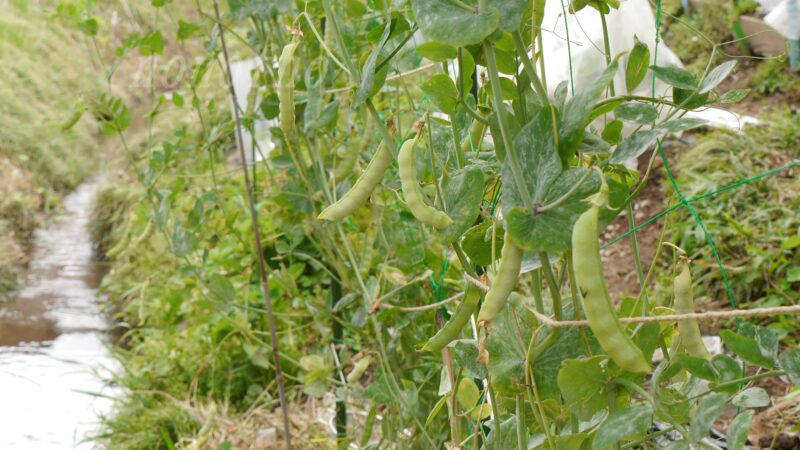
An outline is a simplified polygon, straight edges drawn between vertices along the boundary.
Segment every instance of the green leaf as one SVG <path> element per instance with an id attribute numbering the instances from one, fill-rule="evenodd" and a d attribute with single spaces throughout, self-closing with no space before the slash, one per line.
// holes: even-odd
<path id="1" fill-rule="evenodd" d="M 518 301 L 510 300 L 507 307 L 492 321 L 493 327 L 486 343 L 486 348 L 489 353 L 490 362 L 488 370 L 493 386 L 498 394 L 511 396 L 524 391 L 525 387 L 523 370 L 527 347 L 523 343 L 527 344 L 530 340 L 537 323 L 533 315 L 525 308 L 520 306 Z M 514 315 L 510 314 L 513 307 Z"/>
<path id="2" fill-rule="evenodd" d="M 719 379 L 719 375 L 711 362 L 705 359 L 688 355 L 678 355 L 673 359 L 689 372 L 699 378 L 711 381 L 715 381 Z"/>
<path id="3" fill-rule="evenodd" d="M 324 396 L 328 389 L 329 384 L 328 381 L 331 377 L 333 373 L 333 366 L 327 359 L 317 355 L 308 355 L 301 357 L 299 363 L 305 373 L 302 374 L 303 386 L 303 392 L 310 396 L 319 397 Z"/>
<path id="4" fill-rule="evenodd" d="M 746 408 L 758 408 L 768 406 L 770 403 L 770 399 L 768 393 L 763 388 L 757 387 L 750 387 L 738 393 L 731 399 L 731 403 L 737 407 Z"/>
<path id="5" fill-rule="evenodd" d="M 359 106 L 373 95 L 376 78 L 376 67 L 378 58 L 391 33 L 391 21 L 386 25 L 376 48 L 371 52 L 362 68 L 361 81 L 355 96 L 355 107 Z"/>
<path id="6" fill-rule="evenodd" d="M 606 386 L 610 379 L 610 375 L 606 373 L 602 365 L 607 358 L 603 356 L 595 356 L 590 358 L 572 359 L 565 360 L 557 376 L 557 383 L 565 402 L 573 413 L 581 420 L 589 420 L 596 413 L 604 409 L 607 403 Z"/>
<path id="7" fill-rule="evenodd" d="M 588 434 L 584 433 L 577 433 L 573 434 L 561 434 L 555 437 L 555 447 L 560 450 L 580 450 L 583 448 L 583 444 L 586 440 L 588 438 Z"/>
<path id="8" fill-rule="evenodd" d="M 528 193 L 535 203 L 543 202 L 549 187 L 561 173 L 563 169 L 555 145 L 553 126 L 549 109 L 543 108 L 519 132 L 513 140 L 513 148 L 516 153 L 520 167 L 525 177 L 526 186 L 520 187 L 516 185 L 509 158 L 503 164 L 501 176 L 505 188 L 502 193 L 503 208 L 524 207 L 519 188 L 528 189 Z"/>
<path id="9" fill-rule="evenodd" d="M 730 330 L 721 330 L 720 337 L 725 345 L 745 361 L 758 366 L 770 368 L 774 367 L 774 358 L 769 353 L 764 351 L 756 340 L 736 333 Z"/>
<path id="10" fill-rule="evenodd" d="M 610 144 L 617 145 L 622 139 L 623 122 L 620 120 L 613 120 L 606 125 L 602 132 L 602 140 Z M 586 136 L 583 140 L 586 141 Z"/>
<path id="11" fill-rule="evenodd" d="M 477 343 L 473 340 L 458 340 L 452 347 L 454 354 L 454 358 L 460 367 L 464 369 L 469 376 L 482 379 L 487 377 L 486 367 L 477 362 L 478 354 L 478 350 Z"/>
<path id="12" fill-rule="evenodd" d="M 687 90 L 674 87 L 673 90 L 673 102 L 678 105 L 680 105 L 682 109 L 691 110 L 696 109 L 707 104 L 710 93 L 698 94 L 696 90 Z"/>
<path id="13" fill-rule="evenodd" d="M 781 365 L 786 372 L 791 381 L 797 386 L 800 386 L 800 349 L 792 349 L 783 352 L 780 357 Z"/>
<path id="14" fill-rule="evenodd" d="M 588 209 L 589 205 L 584 200 L 599 190 L 600 184 L 599 175 L 593 172 L 585 182 L 579 187 L 565 200 L 557 206 L 545 211 L 529 212 L 522 208 L 512 208 L 506 215 L 506 228 L 508 237 L 525 250 L 535 252 L 541 251 L 558 252 L 569 250 L 571 246 L 571 236 L 573 227 L 579 216 Z M 587 168 L 574 168 L 563 172 L 547 187 L 547 193 L 543 199 L 533 197 L 536 204 L 547 205 L 560 199 L 576 186 L 586 174 Z M 536 178 L 543 178 L 540 173 Z M 529 174 L 534 172 L 525 171 Z"/>
<path id="15" fill-rule="evenodd" d="M 650 130 L 642 130 L 634 133 L 617 146 L 609 160 L 610 164 L 621 164 L 627 161 L 638 157 L 654 144 L 657 139 L 664 135 L 675 133 L 697 127 L 706 123 L 704 120 L 691 118 L 679 118 L 664 122 Z"/>
<path id="16" fill-rule="evenodd" d="M 491 265 L 493 261 L 492 256 L 492 222 L 488 221 L 484 221 L 468 230 L 464 235 L 462 246 L 463 250 L 474 264 L 484 266 Z M 502 227 L 498 227 L 496 231 L 495 254 L 496 258 L 500 258 L 500 249 L 502 249 L 504 238 L 504 231 Z"/>
<path id="17" fill-rule="evenodd" d="M 517 448 L 517 421 L 516 416 L 512 416 L 507 419 L 499 423 L 499 425 L 491 431 L 487 437 L 484 448 L 491 449 L 510 449 Z M 495 424 L 500 418 L 495 418 Z"/>
<path id="18" fill-rule="evenodd" d="M 493 112 L 488 119 L 491 136 L 497 136 L 493 141 L 498 160 L 502 163 L 505 161 L 506 149 L 501 134 L 497 112 Z M 501 109 L 504 120 L 508 127 L 509 140 L 513 146 L 513 141 L 520 130 L 520 126 L 512 111 L 504 104 Z"/>
<path id="19" fill-rule="evenodd" d="M 668 67 L 656 66 L 649 66 L 657 78 L 674 87 L 685 89 L 693 90 L 697 89 L 697 82 L 693 74 L 681 68 L 672 66 Z"/>
<path id="20" fill-rule="evenodd" d="M 658 111 L 652 104 L 636 102 L 637 103 L 625 103 L 617 107 L 614 111 L 616 119 L 632 122 L 645 125 L 654 123 L 658 117 Z"/>
<path id="21" fill-rule="evenodd" d="M 735 60 L 731 60 L 723 63 L 712 70 L 702 81 L 698 92 L 701 94 L 709 92 L 714 89 L 726 78 L 727 78 L 738 62 Z"/>
<path id="22" fill-rule="evenodd" d="M 733 420 L 728 427 L 726 438 L 727 450 L 742 450 L 745 446 L 755 411 L 749 410 L 739 413 Z"/>
<path id="23" fill-rule="evenodd" d="M 647 73 L 650 63 L 650 52 L 648 47 L 634 35 L 634 46 L 628 57 L 626 68 L 626 87 L 629 93 L 635 90 L 644 79 Z"/>
<path id="24" fill-rule="evenodd" d="M 726 383 L 743 377 L 743 366 L 730 356 L 723 354 L 713 356 L 711 362 L 719 374 L 719 383 Z M 733 386 L 723 390 L 727 392 L 734 392 L 738 391 L 738 386 Z"/>
<path id="25" fill-rule="evenodd" d="M 163 36 L 158 29 L 147 34 L 140 39 L 138 45 L 141 56 L 147 56 L 156 54 L 163 55 L 164 45 Z"/>
<path id="26" fill-rule="evenodd" d="M 280 102 L 276 92 L 273 91 L 264 96 L 262 100 L 259 108 L 266 119 L 270 120 L 278 117 L 279 113 L 279 106 Z"/>
<path id="27" fill-rule="evenodd" d="M 455 241 L 474 224 L 480 212 L 480 208 L 483 197 L 484 187 L 483 171 L 479 168 L 472 166 L 454 174 L 447 182 L 443 193 L 445 200 L 447 214 L 454 222 L 442 231 L 444 242 L 449 244 Z"/>
<path id="28" fill-rule="evenodd" d="M 661 420 L 668 421 L 676 421 L 680 423 L 684 423 L 688 422 L 691 416 L 691 404 L 685 394 L 673 388 L 665 388 L 661 387 L 658 392 L 658 396 L 660 411 L 656 413 Z M 662 411 L 669 414 L 670 418 L 664 416 L 659 412 Z"/>
<path id="29" fill-rule="evenodd" d="M 457 400 L 462 408 L 468 411 L 476 407 L 481 397 L 480 390 L 473 380 L 465 377 L 460 380 L 456 395 Z"/>
<path id="30" fill-rule="evenodd" d="M 420 29 L 428 40 L 456 47 L 463 47 L 481 42 L 496 30 L 500 21 L 500 15 L 496 9 L 478 11 L 478 8 L 465 8 L 449 0 L 412 0 L 413 11 Z M 475 1 L 466 1 L 470 6 L 475 5 Z"/>
<path id="31" fill-rule="evenodd" d="M 490 8 L 497 10 L 499 14 L 499 25 L 502 30 L 510 32 L 513 32 L 518 30 L 524 13 L 529 3 L 527 0 L 494 0 L 489 2 Z"/>
<path id="32" fill-rule="evenodd" d="M 585 128 L 589 120 L 593 108 L 613 79 L 617 71 L 619 63 L 615 60 L 598 76 L 594 80 L 586 89 L 579 92 L 568 101 L 559 115 L 559 124 L 558 128 L 559 144 L 558 151 L 562 161 L 566 162 L 568 158 L 572 156 L 583 138 Z"/>
<path id="33" fill-rule="evenodd" d="M 455 112 L 456 107 L 458 103 L 458 91 L 452 79 L 447 74 L 438 74 L 432 76 L 421 85 L 421 89 L 438 109 L 446 114 L 451 115 Z"/>
<path id="34" fill-rule="evenodd" d="M 228 278 L 218 274 L 212 274 L 208 283 L 209 290 L 220 299 L 229 303 L 235 301 L 235 290 Z"/>
<path id="35" fill-rule="evenodd" d="M 723 94 L 720 98 L 720 102 L 724 104 L 735 104 L 740 102 L 750 93 L 751 89 L 735 89 L 727 92 Z"/>
<path id="36" fill-rule="evenodd" d="M 457 58 L 457 50 L 455 47 L 437 42 L 426 42 L 416 46 L 417 53 L 421 56 L 435 62 L 442 62 Z"/>
<path id="37" fill-rule="evenodd" d="M 86 19 L 77 23 L 77 28 L 83 33 L 90 36 L 94 36 L 98 34 L 99 30 L 99 23 L 96 18 L 92 17 L 87 19 Z"/>
<path id="38" fill-rule="evenodd" d="M 593 440 L 593 449 L 601 450 L 609 448 L 625 439 L 643 435 L 652 423 L 653 410 L 651 404 L 640 404 L 611 413 L 598 428 Z"/>
<path id="39" fill-rule="evenodd" d="M 708 436 L 709 431 L 712 425 L 724 408 L 726 401 L 726 396 L 721 393 L 714 393 L 707 396 L 699 402 L 697 410 L 691 420 L 691 428 L 690 433 L 692 437 L 692 442 L 695 443 Z"/>
<path id="40" fill-rule="evenodd" d="M 177 40 L 182 41 L 190 38 L 200 33 L 202 29 L 199 25 L 181 20 L 179 18 L 178 25 L 178 30 L 176 36 Z"/>

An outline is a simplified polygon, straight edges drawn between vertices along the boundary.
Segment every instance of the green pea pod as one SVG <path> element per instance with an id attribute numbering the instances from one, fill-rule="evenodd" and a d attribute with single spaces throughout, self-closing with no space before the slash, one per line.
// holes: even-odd
<path id="1" fill-rule="evenodd" d="M 475 120 L 470 129 L 469 137 L 462 142 L 462 150 L 465 152 L 475 151 L 475 152 L 479 151 L 482 142 L 484 138 L 485 133 L 487 129 L 487 125 L 485 123 Z"/>
<path id="2" fill-rule="evenodd" d="M 414 156 L 414 148 L 422 132 L 420 132 L 417 136 L 406 141 L 402 146 L 398 156 L 399 171 L 401 180 L 403 197 L 409 209 L 414 216 L 423 223 L 439 229 L 443 229 L 453 223 L 452 219 L 445 213 L 436 209 L 425 203 L 424 196 L 419 186 L 416 171 L 416 162 Z"/>
<path id="3" fill-rule="evenodd" d="M 500 262 L 496 276 L 487 294 L 478 316 L 478 322 L 491 321 L 503 308 L 516 285 L 519 277 L 523 255 L 523 250 L 511 242 L 511 239 L 505 239 L 502 250 Z"/>
<path id="4" fill-rule="evenodd" d="M 337 184 L 350 176 L 356 165 L 358 158 L 360 149 L 354 148 L 346 148 L 336 165 L 334 181 Z"/>
<path id="5" fill-rule="evenodd" d="M 381 180 L 385 172 L 391 163 L 393 157 L 390 145 L 384 140 L 378 148 L 364 172 L 349 191 L 337 201 L 329 206 L 319 214 L 318 219 L 334 221 L 344 219 L 365 203 Z"/>
<path id="6" fill-rule="evenodd" d="M 679 264 L 681 265 L 681 272 L 673 279 L 674 295 L 674 303 L 675 311 L 679 314 L 695 313 L 695 307 L 692 292 L 691 284 L 692 282 L 688 259 L 682 258 Z M 710 360 L 711 356 L 702 339 L 701 333 L 698 324 L 696 320 L 681 320 L 677 322 L 680 335 L 680 345 L 688 355 Z"/>
<path id="7" fill-rule="evenodd" d="M 287 135 L 295 128 L 294 80 L 295 64 L 294 57 L 295 51 L 298 46 L 298 41 L 293 41 L 284 47 L 279 58 L 278 73 L 279 122 L 281 130 Z"/>
<path id="8" fill-rule="evenodd" d="M 452 315 L 444 326 L 433 336 L 432 336 L 422 348 L 423 351 L 437 352 L 441 350 L 451 342 L 457 338 L 459 334 L 467 324 L 477 305 L 481 297 L 481 290 L 471 283 L 468 283 L 464 296 Z"/>
<path id="9" fill-rule="evenodd" d="M 572 237 L 572 252 L 577 283 L 583 294 L 583 308 L 591 329 L 603 349 L 618 366 L 627 371 L 637 373 L 646 373 L 651 371 L 651 367 L 640 350 L 626 333 L 617 317 L 608 292 L 601 261 L 598 237 L 598 219 L 601 201 L 593 203 L 590 209 L 581 215 L 575 224 Z"/>

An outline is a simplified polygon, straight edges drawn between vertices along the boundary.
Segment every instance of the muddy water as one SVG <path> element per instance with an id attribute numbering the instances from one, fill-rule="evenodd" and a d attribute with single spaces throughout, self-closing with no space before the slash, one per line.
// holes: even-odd
<path id="1" fill-rule="evenodd" d="M 93 194 L 98 188 L 97 182 L 88 182 L 64 199 L 62 212 L 36 233 L 30 268 L 21 291 L 11 300 L 0 302 L 0 449 L 47 450 L 51 449 L 92 448 L 92 444 L 85 441 L 85 436 L 97 430 L 98 416 L 108 410 L 111 401 L 106 396 L 114 394 L 100 378 L 108 377 L 114 365 L 106 349 L 108 324 L 98 309 L 95 289 L 103 273 L 100 267 L 93 262 L 91 243 L 87 228 Z"/>

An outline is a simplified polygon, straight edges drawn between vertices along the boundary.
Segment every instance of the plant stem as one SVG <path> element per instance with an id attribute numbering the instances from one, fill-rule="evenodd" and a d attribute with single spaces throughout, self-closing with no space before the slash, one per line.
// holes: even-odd
<path id="1" fill-rule="evenodd" d="M 609 36 L 607 24 L 604 12 L 599 11 L 600 15 L 603 34 L 604 50 L 606 65 L 609 66 L 612 60 L 611 55 Z M 611 96 L 615 96 L 615 89 L 613 79 L 609 86 L 609 91 Z"/>
<path id="2" fill-rule="evenodd" d="M 352 79 L 358 84 L 360 84 L 360 74 L 352 56 L 344 40 L 336 17 L 330 3 L 330 0 L 323 0 L 323 6 L 327 20 L 332 24 L 335 36 L 344 60 L 348 67 Z"/>
<path id="3" fill-rule="evenodd" d="M 519 31 L 513 33 L 513 37 L 517 52 L 522 62 L 524 71 L 528 76 L 536 92 L 544 105 L 549 105 L 549 99 L 545 88 L 536 72 L 523 41 Z"/>
<path id="4" fill-rule="evenodd" d="M 238 108 L 234 108 L 234 113 L 238 140 L 237 145 L 239 149 L 245 184 L 255 243 L 255 249 L 265 304 L 267 310 L 276 376 L 283 419 L 284 433 L 287 450 L 292 450 L 288 405 L 285 390 L 285 381 L 281 366 L 279 344 L 276 327 L 276 323 L 272 306 L 272 300 L 269 288 L 269 282 L 265 259 L 262 249 L 261 236 L 253 193 L 253 188 L 247 168 L 245 150 L 242 145 L 243 139 L 241 125 L 241 119 L 239 115 Z M 238 104 L 233 83 L 229 57 L 223 31 L 219 33 L 226 69 L 230 94 L 234 105 Z M 221 30 L 221 20 L 219 10 L 218 0 L 214 0 L 214 5 L 216 21 Z"/>
<path id="5" fill-rule="evenodd" d="M 532 290 L 534 298 L 536 311 L 541 314 L 544 314 L 544 307 L 543 303 L 542 290 L 541 269 L 537 269 L 531 272 L 532 276 L 531 277 Z"/>
<path id="6" fill-rule="evenodd" d="M 549 289 L 551 293 L 553 313 L 556 320 L 562 320 L 562 301 L 559 286 L 553 273 L 551 265 L 548 256 L 546 252 L 540 252 L 539 257 L 541 262 L 543 273 Z"/>
<path id="7" fill-rule="evenodd" d="M 540 207 L 535 207 L 535 212 L 542 213 L 555 208 L 561 205 L 575 194 L 582 186 L 585 182 L 595 171 L 588 169 L 584 175 L 563 195 L 551 203 Z"/>
<path id="8" fill-rule="evenodd" d="M 525 428 L 525 415 L 523 399 L 522 395 L 519 393 L 516 397 L 516 410 L 517 440 L 518 450 L 527 450 L 527 434 Z"/>
<path id="9" fill-rule="evenodd" d="M 516 187 L 522 199 L 526 210 L 532 211 L 533 203 L 530 193 L 525 182 L 517 154 L 513 148 L 509 134 L 510 132 L 505 122 L 504 106 L 501 88 L 494 51 L 492 46 L 488 44 L 484 44 L 484 48 L 492 91 L 493 100 L 503 143 L 506 150 L 506 154 L 510 164 Z"/>

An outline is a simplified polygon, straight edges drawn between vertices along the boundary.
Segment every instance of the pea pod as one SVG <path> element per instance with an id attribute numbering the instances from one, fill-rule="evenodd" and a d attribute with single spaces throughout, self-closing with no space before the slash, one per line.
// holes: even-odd
<path id="1" fill-rule="evenodd" d="M 617 317 L 608 292 L 600 256 L 600 249 L 598 239 L 598 218 L 601 204 L 605 204 L 607 196 L 607 188 L 604 183 L 603 189 L 593 200 L 590 209 L 582 214 L 576 222 L 572 233 L 572 253 L 577 284 L 583 294 L 583 307 L 591 329 L 601 346 L 613 361 L 624 370 L 635 373 L 650 372 L 651 367 L 640 350 L 626 333 Z"/>
<path id="2" fill-rule="evenodd" d="M 319 214 L 318 219 L 331 221 L 340 220 L 348 216 L 364 204 L 377 186 L 386 170 L 391 163 L 393 157 L 390 145 L 384 140 L 379 146 L 363 174 L 359 178 L 353 186 L 347 193 L 334 203 L 330 205 Z"/>
<path id="3" fill-rule="evenodd" d="M 684 257 L 680 260 L 681 270 L 679 274 L 673 279 L 674 295 L 674 303 L 675 311 L 679 314 L 695 313 L 695 308 L 691 286 L 691 276 L 688 259 Z M 681 320 L 677 322 L 680 335 L 680 345 L 688 355 L 708 359 L 712 358 L 703 341 L 698 324 L 696 320 Z"/>
<path id="4" fill-rule="evenodd" d="M 288 134 L 294 129 L 295 123 L 294 84 L 295 61 L 294 55 L 299 43 L 295 40 L 284 47 L 279 58 L 278 73 L 279 122 L 280 127 L 284 134 Z"/>
<path id="5" fill-rule="evenodd" d="M 523 250 L 512 243 L 510 239 L 505 239 L 502 250 L 497 274 L 489 290 L 486 294 L 485 300 L 481 308 L 477 319 L 479 322 L 490 321 L 502 310 L 516 285 L 519 277 L 523 254 Z"/>
<path id="6" fill-rule="evenodd" d="M 346 148 L 340 156 L 339 161 L 336 165 L 334 180 L 335 183 L 338 183 L 349 177 L 356 165 L 358 158 L 360 149 L 354 148 Z"/>
<path id="7" fill-rule="evenodd" d="M 463 298 L 445 325 L 433 336 L 432 336 L 422 348 L 423 351 L 437 352 L 441 350 L 451 342 L 457 338 L 459 334 L 467 324 L 477 305 L 481 297 L 481 291 L 471 283 L 468 283 Z"/>
<path id="8" fill-rule="evenodd" d="M 477 151 L 479 150 L 487 129 L 487 125 L 485 123 L 475 120 L 471 126 L 468 138 L 462 142 L 462 149 L 464 152 Z"/>
<path id="9" fill-rule="evenodd" d="M 453 223 L 452 219 L 445 213 L 436 209 L 425 203 L 424 196 L 419 186 L 416 171 L 416 162 L 414 156 L 414 148 L 418 140 L 422 134 L 422 130 L 417 136 L 404 142 L 398 155 L 399 171 L 401 180 L 403 197 L 409 209 L 414 216 L 423 223 L 441 229 L 446 227 Z"/>

